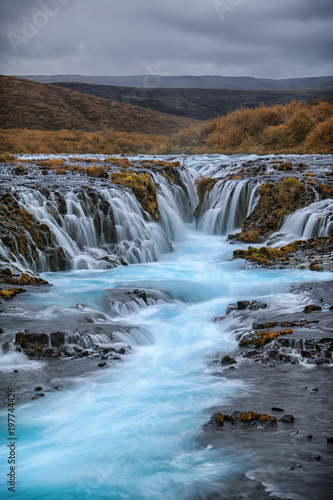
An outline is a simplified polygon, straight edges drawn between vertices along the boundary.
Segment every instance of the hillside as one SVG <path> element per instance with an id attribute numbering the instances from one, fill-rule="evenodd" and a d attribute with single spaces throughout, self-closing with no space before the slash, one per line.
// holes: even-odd
<path id="1" fill-rule="evenodd" d="M 133 87 L 123 87 L 107 85 L 101 85 L 71 82 L 61 82 L 54 85 L 111 100 L 125 103 L 173 115 L 202 120 L 209 120 L 229 113 L 243 106 L 253 108 L 263 103 L 267 106 L 279 104 L 283 105 L 295 99 L 310 102 L 315 99 L 325 100 L 329 98 L 333 99 L 333 91 L 245 91 L 214 89 L 193 89 L 151 88 L 141 89 Z"/>
<path id="2" fill-rule="evenodd" d="M 42 153 L 137 154 L 207 154 L 217 153 L 224 154 L 252 153 L 263 154 L 301 154 L 314 153 L 333 154 L 333 103 L 319 101 L 309 104 L 293 101 L 289 104 L 267 107 L 261 105 L 254 109 L 242 108 L 222 117 L 185 128 L 172 135 L 161 134 L 149 134 L 140 132 L 124 132 L 107 129 L 96 132 L 89 132 L 81 130 L 62 130 L 54 131 L 19 129 L 0 129 L 0 151 L 18 153 Z"/>
<path id="3" fill-rule="evenodd" d="M 313 77 L 308 78 L 276 79 L 246 77 L 232 77 L 215 75 L 193 76 L 171 76 L 149 75 L 117 76 L 98 76 L 76 75 L 26 75 L 21 77 L 23 78 L 44 83 L 59 82 L 75 82 L 104 85 L 149 88 L 180 88 L 213 89 L 248 90 L 314 90 L 318 91 L 325 90 L 333 90 L 333 76 Z"/>
<path id="4" fill-rule="evenodd" d="M 205 123 L 198 127 L 190 127 L 179 132 L 169 143 L 164 152 L 200 154 L 209 153 L 222 153 L 229 154 L 248 153 L 267 154 L 294 153 L 298 154 L 313 153 L 333 154 L 333 103 L 319 102 L 307 105 L 301 102 L 294 101 L 284 106 L 279 105 L 270 107 L 260 106 L 255 109 L 242 108 L 227 115 Z"/>
<path id="5" fill-rule="evenodd" d="M 1 94 L 0 115 L 0 126 L 4 129 L 25 129 L 49 131 L 54 131 L 63 129 L 87 131 L 91 132 L 104 130 L 124 132 L 139 132 L 143 134 L 161 134 L 170 135 L 195 122 L 186 118 L 180 118 L 133 106 L 129 104 L 120 103 L 47 84 L 43 84 L 14 77 L 0 76 L 0 90 Z"/>

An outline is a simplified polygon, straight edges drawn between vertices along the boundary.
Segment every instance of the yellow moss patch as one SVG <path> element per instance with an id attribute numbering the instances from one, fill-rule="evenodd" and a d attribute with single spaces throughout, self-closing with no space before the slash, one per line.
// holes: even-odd
<path id="1" fill-rule="evenodd" d="M 259 415 L 258 413 L 251 411 L 248 412 L 240 413 L 239 418 L 243 423 L 250 423 L 258 419 Z"/>
<path id="2" fill-rule="evenodd" d="M 219 414 L 215 416 L 215 422 L 221 426 L 225 425 L 224 424 L 224 417 L 223 413 L 219 413 Z"/>
<path id="3" fill-rule="evenodd" d="M 128 171 L 116 172 L 111 174 L 111 179 L 114 184 L 118 184 L 131 189 L 141 205 L 144 211 L 148 212 L 155 220 L 158 220 L 158 214 L 157 191 L 155 186 L 148 175 L 144 174 L 135 174 Z"/>
<path id="4" fill-rule="evenodd" d="M 261 424 L 265 424 L 272 423 L 277 424 L 277 418 L 274 416 L 273 416 L 266 414 L 261 414 L 258 419 L 258 420 Z"/>
<path id="5" fill-rule="evenodd" d="M 1 297 L 7 300 L 11 299 L 15 296 L 19 294 L 24 292 L 25 290 L 21 288 L 11 288 L 13 289 L 1 291 L 0 293 Z"/>
<path id="6" fill-rule="evenodd" d="M 257 336 L 257 340 L 254 341 L 254 345 L 257 347 L 261 347 L 271 342 L 280 335 L 280 332 L 258 332 Z"/>

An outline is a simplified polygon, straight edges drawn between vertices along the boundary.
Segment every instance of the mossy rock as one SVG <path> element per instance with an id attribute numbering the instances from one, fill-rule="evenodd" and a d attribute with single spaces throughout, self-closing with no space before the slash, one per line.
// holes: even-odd
<path id="1" fill-rule="evenodd" d="M 116 172 L 111 174 L 111 179 L 114 184 L 119 184 L 132 190 L 144 211 L 148 212 L 155 221 L 158 221 L 159 217 L 158 213 L 157 190 L 155 184 L 151 180 L 148 174 L 137 174 L 127 171 L 122 172 Z"/>
<path id="2" fill-rule="evenodd" d="M 260 197 L 257 205 L 250 215 L 246 218 L 243 224 L 240 239 L 245 242 L 258 243 L 265 240 L 275 231 L 280 229 L 286 217 L 291 213 L 305 206 L 314 201 L 315 196 L 313 191 L 310 187 L 293 177 L 288 177 L 274 184 L 270 182 L 264 183 L 259 190 Z"/>
<path id="3" fill-rule="evenodd" d="M 0 295 L 3 299 L 8 300 L 12 299 L 13 298 L 17 295 L 22 293 L 26 291 L 22 288 L 17 287 L 19 288 L 14 288 L 7 290 L 0 291 Z"/>

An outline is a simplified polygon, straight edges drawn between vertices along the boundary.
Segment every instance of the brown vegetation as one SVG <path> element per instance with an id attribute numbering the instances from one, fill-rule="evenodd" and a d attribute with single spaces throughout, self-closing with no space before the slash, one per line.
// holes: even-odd
<path id="1" fill-rule="evenodd" d="M 314 201 L 314 193 L 308 186 L 297 179 L 293 177 L 289 177 L 275 184 L 268 182 L 262 185 L 259 190 L 260 196 L 259 202 L 250 215 L 244 220 L 240 239 L 245 242 L 249 242 L 254 243 L 264 241 L 271 233 L 280 228 L 287 215 L 300 208 Z"/>
<path id="2" fill-rule="evenodd" d="M 184 153 L 193 154 L 216 153 L 232 154 L 241 153 L 275 154 L 284 153 L 333 153 L 333 103 L 324 101 L 317 101 L 310 104 L 293 101 L 289 104 L 267 107 L 261 105 L 254 109 L 242 108 L 227 115 L 198 125 L 197 121 L 165 114 L 76 92 L 50 85 L 9 77 L 0 77 L 3 95 L 0 113 L 0 151 L 18 153 L 143 154 L 148 153 L 153 154 Z M 288 170 L 287 162 L 281 168 Z"/>
<path id="3" fill-rule="evenodd" d="M 139 131 L 143 134 L 162 134 L 169 135 L 178 131 L 196 121 L 188 118 L 179 117 L 150 110 L 93 96 L 47 84 L 43 84 L 19 78 L 6 76 L 0 76 L 0 89 L 1 95 L 0 118 L 1 127 L 5 129 L 56 130 L 68 129 L 94 132 L 106 130 L 112 131 L 135 132 Z M 99 147 L 97 135 L 95 149 Z"/>
<path id="4" fill-rule="evenodd" d="M 124 171 L 122 172 L 115 172 L 111 174 L 111 179 L 113 183 L 122 185 L 131 189 L 140 203 L 144 211 L 148 212 L 154 220 L 158 220 L 158 211 L 157 192 L 155 184 L 151 180 L 148 174 L 135 174 L 129 171 Z"/>
<path id="5" fill-rule="evenodd" d="M 277 266 L 282 267 L 288 267 L 292 258 L 303 253 L 303 265 L 315 255 L 320 256 L 325 256 L 327 263 L 332 260 L 333 240 L 333 236 L 325 237 L 312 238 L 305 240 L 298 240 L 280 248 L 264 247 L 257 248 L 255 247 L 249 246 L 247 250 L 239 249 L 233 252 L 233 259 L 243 258 L 253 263 L 266 267 Z M 320 271 L 325 270 L 318 263 L 317 259 L 307 263 L 309 268 L 311 271 Z"/>
<path id="6" fill-rule="evenodd" d="M 243 153 L 257 153 L 261 154 L 276 153 L 323 153 L 327 154 L 333 152 L 333 103 L 320 101 L 308 105 L 303 102 L 292 101 L 290 104 L 267 107 L 261 105 L 254 109 L 242 108 L 235 111 L 226 116 L 205 123 L 198 127 L 190 127 L 179 132 L 168 144 L 167 151 L 183 153 L 224 153 L 228 154 Z"/>
<path id="7" fill-rule="evenodd" d="M 101 132 L 85 132 L 78 130 L 60 130 L 55 132 L 51 131 L 31 130 L 20 130 L 0 129 L 0 151 L 9 151 L 14 153 L 49 154 L 59 154 L 63 153 L 72 154 L 143 154 L 148 153 L 157 154 L 161 146 L 166 144 L 166 137 L 162 135 L 155 135 L 139 133 L 113 132 L 109 131 Z"/>

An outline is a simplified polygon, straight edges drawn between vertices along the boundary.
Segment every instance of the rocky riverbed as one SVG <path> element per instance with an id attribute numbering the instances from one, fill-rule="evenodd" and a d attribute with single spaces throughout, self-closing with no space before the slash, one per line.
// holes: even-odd
<path id="1" fill-rule="evenodd" d="M 117 385 L 115 401 L 127 393 L 131 409 L 142 403 L 141 420 L 148 418 L 145 412 L 149 390 L 156 384 L 155 399 L 183 381 L 182 365 L 186 366 L 185 389 L 176 406 L 179 413 L 190 412 L 183 402 L 193 390 L 192 414 L 198 401 L 206 414 L 195 431 L 202 428 L 198 441 L 203 450 L 223 449 L 230 463 L 238 462 L 243 473 L 231 473 L 229 478 L 211 486 L 200 475 L 203 488 L 197 498 L 246 499 L 287 498 L 294 499 L 330 498 L 331 484 L 332 411 L 331 390 L 333 351 L 333 281 L 322 279 L 332 271 L 332 191 L 331 160 L 326 157 L 269 158 L 233 161 L 231 165 L 212 158 L 209 165 L 201 167 L 199 159 L 187 159 L 196 168 L 190 173 L 178 163 L 184 159 L 126 159 L 24 158 L 4 163 L 0 181 L 2 235 L 1 239 L 0 330 L 2 370 L 1 403 L 5 406 L 8 386 L 15 384 L 17 403 L 52 401 L 61 393 L 108 372 L 122 373 L 127 386 Z M 242 380 L 245 387 L 212 406 L 207 404 L 199 382 L 208 369 L 217 395 Z M 282 295 L 261 291 L 261 286 L 274 286 Z M 138 360 L 137 345 L 149 346 L 145 354 Z M 180 417 L 172 414 L 172 405 L 168 408 L 173 427 Z M 149 385 L 142 390 L 146 374 L 146 361 Z M 164 402 L 151 415 L 160 415 Z M 230 236 L 228 245 L 221 235 Z M 161 307 L 161 317 L 153 317 Z M 197 363 L 199 373 L 191 371 Z"/>
<path id="2" fill-rule="evenodd" d="M 333 312 L 332 301 L 333 281 L 320 283 L 316 282 L 292 286 L 289 293 L 304 296 L 304 310 L 300 313 L 287 314 L 270 304 L 256 301 L 241 301 L 229 305 L 224 315 L 213 320 L 223 326 L 223 322 L 232 316 L 235 321 L 235 334 L 239 340 L 239 348 L 211 362 L 216 366 L 216 375 L 221 381 L 242 379 L 247 382 L 249 389 L 220 406 L 211 409 L 212 416 L 204 427 L 200 441 L 204 446 L 224 447 L 232 460 L 234 449 L 241 449 L 243 461 L 248 462 L 247 473 L 232 478 L 224 487 L 223 493 L 210 498 L 233 499 L 245 498 L 253 500 L 274 498 L 303 499 L 318 498 L 325 500 L 330 498 L 333 485 L 331 474 L 333 463 L 332 374 L 333 340 L 332 319 Z M 251 331 L 243 332 L 242 328 L 245 323 L 251 324 Z"/>

